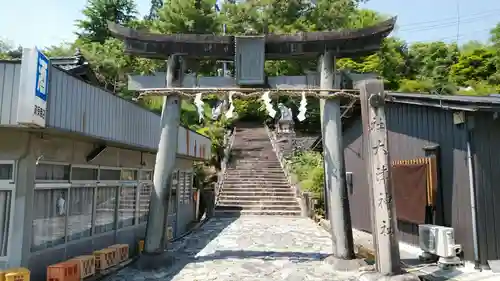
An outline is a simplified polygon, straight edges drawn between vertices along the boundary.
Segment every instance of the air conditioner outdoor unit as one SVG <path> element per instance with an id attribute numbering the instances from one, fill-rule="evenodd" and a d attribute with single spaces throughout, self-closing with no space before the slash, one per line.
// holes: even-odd
<path id="1" fill-rule="evenodd" d="M 462 249 L 461 245 L 455 244 L 454 235 L 454 228 L 427 224 L 423 224 L 419 226 L 419 241 L 420 247 L 424 253 L 431 254 L 439 257 L 438 264 L 444 266 L 459 265 L 463 263 L 457 255 L 461 253 Z"/>

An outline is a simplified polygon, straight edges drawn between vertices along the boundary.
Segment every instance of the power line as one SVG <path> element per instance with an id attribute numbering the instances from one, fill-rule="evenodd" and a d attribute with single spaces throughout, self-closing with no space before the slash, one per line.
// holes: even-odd
<path id="1" fill-rule="evenodd" d="M 455 16 L 456 17 L 451 17 L 433 20 L 427 21 L 415 22 L 402 25 L 399 26 L 402 27 L 410 27 L 422 25 L 435 24 L 441 24 L 447 22 L 452 22 L 456 23 L 457 21 L 457 17 Z M 470 14 L 464 17 L 462 17 L 462 19 L 475 18 L 491 15 L 498 15 L 499 12 L 500 14 L 500 9 L 494 9 L 492 10 L 484 11 Z"/>
<path id="2" fill-rule="evenodd" d="M 418 40 L 406 41 L 406 43 L 411 44 L 417 43 L 421 43 L 445 41 L 456 39 L 458 38 L 458 39 L 471 35 L 476 35 L 479 33 L 489 32 L 492 29 L 486 28 L 488 29 L 482 29 L 471 32 L 463 33 L 456 35 L 443 37 L 434 39 L 426 40 Z"/>
<path id="3" fill-rule="evenodd" d="M 400 31 L 406 32 L 410 31 L 415 32 L 423 31 L 440 28 L 451 27 L 457 25 L 457 24 L 472 23 L 484 20 L 485 18 L 494 16 L 498 16 L 498 13 L 492 13 L 488 14 L 485 14 L 480 16 L 465 18 L 455 18 L 455 20 L 450 22 L 444 22 L 439 24 L 435 24 L 426 26 L 419 27 L 399 28 L 397 29 L 398 33 Z"/>

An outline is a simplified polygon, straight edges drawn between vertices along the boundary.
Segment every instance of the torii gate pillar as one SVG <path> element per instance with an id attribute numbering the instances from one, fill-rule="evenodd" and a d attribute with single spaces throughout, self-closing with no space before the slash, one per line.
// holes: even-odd
<path id="1" fill-rule="evenodd" d="M 339 100 L 326 99 L 321 101 L 320 107 L 324 153 L 324 168 L 326 191 L 325 197 L 328 203 L 327 212 L 331 227 L 333 250 L 333 255 L 328 261 L 338 270 L 355 270 L 362 266 L 366 265 L 365 261 L 355 259 L 352 230 L 350 217 L 349 202 L 345 177 L 344 157 L 342 139 L 341 109 Z M 320 85 L 322 89 L 329 89 L 333 88 L 334 78 L 334 58 L 331 52 L 327 51 L 320 57 L 319 63 L 320 77 Z"/>
<path id="2" fill-rule="evenodd" d="M 180 121 L 180 114 L 181 100 L 179 96 L 174 94 L 163 97 L 163 103 L 161 117 L 161 130 L 154 172 L 154 190 L 151 195 L 146 233 L 144 252 L 146 254 L 160 254 L 165 251 L 167 242 L 166 231 L 169 206 L 169 194 L 171 194 L 172 184 L 172 174 L 175 168 L 178 138 L 178 129 Z M 166 88 L 174 87 L 174 84 L 182 80 L 182 65 L 180 74 L 174 81 L 175 73 L 178 69 L 176 56 L 171 56 L 167 62 Z"/>

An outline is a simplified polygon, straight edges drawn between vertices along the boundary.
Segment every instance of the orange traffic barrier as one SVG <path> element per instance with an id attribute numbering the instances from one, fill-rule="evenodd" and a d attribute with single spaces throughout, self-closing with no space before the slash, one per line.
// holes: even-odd
<path id="1" fill-rule="evenodd" d="M 117 262 L 120 263 L 125 261 L 129 259 L 129 245 L 127 244 L 116 244 L 109 247 L 117 250 Z"/>
<path id="2" fill-rule="evenodd" d="M 81 280 L 87 277 L 92 276 L 95 274 L 95 257 L 92 255 L 82 255 L 84 256 L 79 256 L 72 259 L 70 260 L 74 260 L 78 262 Z"/>
<path id="3" fill-rule="evenodd" d="M 26 268 L 9 268 L 11 269 L 7 269 L 0 272 L 0 281 L 30 281 L 30 271 Z"/>
<path id="4" fill-rule="evenodd" d="M 80 268 L 78 262 L 74 260 L 69 260 L 57 264 L 51 265 L 47 268 L 47 281 L 81 281 L 81 275 L 79 270 Z"/>
<path id="5" fill-rule="evenodd" d="M 112 248 L 108 248 L 97 251 L 96 250 L 93 254 L 95 257 L 95 267 L 97 271 L 104 270 L 105 270 L 116 265 L 117 263 L 117 250 Z"/>

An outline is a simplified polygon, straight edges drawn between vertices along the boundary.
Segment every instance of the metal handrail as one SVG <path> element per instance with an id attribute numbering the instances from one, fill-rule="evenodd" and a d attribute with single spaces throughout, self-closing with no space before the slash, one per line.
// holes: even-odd
<path id="1" fill-rule="evenodd" d="M 275 133 L 265 124 L 265 128 L 269 138 L 274 151 L 284 172 L 289 184 L 294 188 L 297 197 L 300 197 L 301 193 L 300 187 L 292 182 L 292 179 L 290 170 L 279 147 L 276 143 L 277 137 Z"/>

